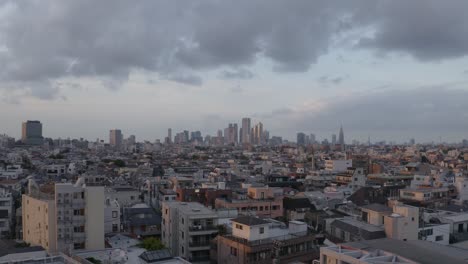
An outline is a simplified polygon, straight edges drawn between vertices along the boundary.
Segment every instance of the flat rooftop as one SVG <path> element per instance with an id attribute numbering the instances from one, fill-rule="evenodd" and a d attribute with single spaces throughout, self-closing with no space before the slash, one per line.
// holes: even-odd
<path id="1" fill-rule="evenodd" d="M 458 264 L 466 264 L 468 260 L 468 250 L 465 250 L 449 246 L 445 246 L 427 241 L 418 240 L 408 241 L 403 241 L 385 238 L 379 239 L 346 243 L 341 245 L 359 249 L 370 251 L 381 249 L 382 250 L 396 254 L 408 259 L 426 264 L 439 264 L 443 263 Z"/>

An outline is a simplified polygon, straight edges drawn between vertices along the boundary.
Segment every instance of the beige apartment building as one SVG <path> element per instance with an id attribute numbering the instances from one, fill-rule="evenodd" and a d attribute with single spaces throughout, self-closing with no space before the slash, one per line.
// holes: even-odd
<path id="1" fill-rule="evenodd" d="M 67 183 L 57 184 L 46 192 L 38 187 L 32 179 L 29 183 L 28 194 L 22 195 L 23 225 L 23 240 L 34 245 L 39 245 L 43 247 L 50 253 L 62 252 L 69 253 L 75 250 L 83 249 L 92 250 L 104 249 L 104 191 L 103 187 L 86 187 L 83 180 L 79 179 L 76 184 Z"/>

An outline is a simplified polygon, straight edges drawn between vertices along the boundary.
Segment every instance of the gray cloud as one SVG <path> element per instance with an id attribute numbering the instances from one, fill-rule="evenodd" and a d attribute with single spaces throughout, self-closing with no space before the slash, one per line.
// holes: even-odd
<path id="1" fill-rule="evenodd" d="M 3 2 L 3 8 L 10 7 L 2 19 L 1 44 L 6 50 L 0 53 L 0 82 L 14 82 L 18 88 L 32 82 L 44 83 L 65 77 L 95 77 L 109 80 L 116 78 L 125 81 L 135 69 L 158 73 L 162 76 L 177 76 L 169 79 L 187 84 L 201 85 L 200 77 L 194 78 L 180 73 L 197 72 L 222 66 L 236 67 L 254 63 L 261 56 L 271 59 L 277 71 L 305 71 L 326 51 L 335 28 L 334 17 L 327 17 L 332 10 L 337 16 L 347 10 L 335 1 L 315 1 L 301 0 L 291 3 L 277 0 L 239 1 L 154 1 L 146 0 L 135 2 L 119 0 L 95 2 L 90 0 L 74 1 L 51 0 L 46 2 L 30 1 L 17 1 Z M 39 85 L 32 94 L 44 98 L 52 98 L 57 90 Z M 226 72 L 227 77 L 237 75 L 241 78 L 250 78 L 251 74 L 244 72 Z"/>
<path id="2" fill-rule="evenodd" d="M 375 49 L 381 52 L 404 52 L 422 60 L 435 60 L 463 56 L 468 53 L 468 17 L 464 14 L 468 7 L 468 2 L 463 0 L 443 1 L 435 0 L 393 1 L 385 0 L 371 1 L 367 0 L 347 1 L 330 0 L 316 1 L 247 0 L 229 1 L 203 0 L 186 1 L 178 0 L 157 1 L 147 0 L 138 1 L 114 0 L 94 1 L 90 0 L 70 1 L 57 0 L 43 1 L 4 1 L 0 6 L 6 12 L 0 18 L 0 48 L 0 83 L 7 83 L 12 87 L 32 90 L 30 95 L 45 99 L 56 98 L 61 88 L 45 85 L 65 77 L 93 77 L 104 79 L 103 83 L 114 89 L 127 80 L 132 72 L 140 70 L 158 75 L 164 78 L 190 85 L 202 85 L 202 71 L 224 67 L 239 69 L 253 64 L 260 58 L 270 60 L 274 65 L 272 70 L 280 72 L 303 72 L 309 70 L 322 54 L 326 54 L 340 35 L 360 28 L 371 27 L 376 33 L 370 36 L 359 36 L 352 39 L 361 47 Z M 249 73 L 230 71 L 222 74 L 226 77 L 251 78 Z M 336 76 L 332 83 L 342 82 Z"/>
<path id="3" fill-rule="evenodd" d="M 226 79 L 252 79 L 254 76 L 254 74 L 250 71 L 246 69 L 242 68 L 238 68 L 240 69 L 228 70 L 226 70 L 221 73 L 220 76 L 221 78 Z"/>
<path id="4" fill-rule="evenodd" d="M 468 16 L 465 15 L 468 8 L 468 2 L 463 0 L 442 1 L 436 0 L 393 1 L 383 0 L 376 7 L 370 19 L 375 29 L 375 33 L 373 36 L 361 39 L 359 45 L 366 48 L 374 48 L 381 52 L 397 52 L 409 54 L 422 61 L 438 60 L 465 56 L 468 52 Z"/>
<path id="5" fill-rule="evenodd" d="M 432 87 L 422 87 L 408 90 L 390 89 L 325 100 L 325 107 L 317 111 L 297 110 L 273 114 L 268 117 L 275 120 L 281 125 L 280 129 L 294 127 L 298 130 L 316 132 L 322 137 L 328 137 L 333 132 L 334 134 L 342 123 L 348 135 L 348 140 L 354 137 L 365 136 L 369 134 L 378 135 L 387 139 L 407 140 L 410 135 L 420 139 L 437 139 L 441 134 L 445 137 L 453 137 L 448 140 L 460 140 L 460 131 L 468 131 L 468 105 L 465 101 L 468 96 L 468 91 L 461 89 L 451 89 L 445 86 L 434 86 Z"/>
<path id="6" fill-rule="evenodd" d="M 170 80 L 185 84 L 197 86 L 199 86 L 202 84 L 202 80 L 201 77 L 195 75 L 180 73 L 181 74 L 169 75 L 167 79 Z"/>

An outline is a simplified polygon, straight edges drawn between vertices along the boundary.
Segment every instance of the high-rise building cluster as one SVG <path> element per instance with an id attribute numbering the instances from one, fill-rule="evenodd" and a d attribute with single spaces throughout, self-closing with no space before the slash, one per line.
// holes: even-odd
<path id="1" fill-rule="evenodd" d="M 185 144 L 189 143 L 199 145 L 235 145 L 233 146 L 242 145 L 265 145 L 269 144 L 270 136 L 269 131 L 264 130 L 263 123 L 259 122 L 252 127 L 250 118 L 243 118 L 240 129 L 237 123 L 229 123 L 227 127 L 223 129 L 218 129 L 215 136 L 207 135 L 203 137 L 200 131 L 194 131 L 190 132 L 187 130 L 177 133 L 172 139 L 172 129 L 168 128 L 168 135 L 165 139 L 165 144 Z"/>

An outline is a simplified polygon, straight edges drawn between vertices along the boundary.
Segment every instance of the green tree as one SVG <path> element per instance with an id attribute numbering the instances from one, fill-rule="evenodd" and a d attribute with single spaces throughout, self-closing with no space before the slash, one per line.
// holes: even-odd
<path id="1" fill-rule="evenodd" d="M 147 250 L 151 251 L 164 249 L 165 247 L 163 243 L 158 239 L 154 237 L 147 237 L 149 238 L 145 238 L 138 246 Z"/>
<path id="2" fill-rule="evenodd" d="M 123 160 L 117 159 L 119 160 L 114 160 L 113 162 L 116 166 L 121 167 L 125 167 L 126 164 L 125 163 Z"/>

